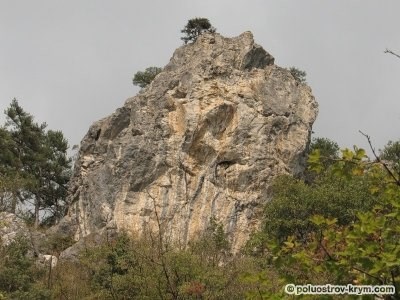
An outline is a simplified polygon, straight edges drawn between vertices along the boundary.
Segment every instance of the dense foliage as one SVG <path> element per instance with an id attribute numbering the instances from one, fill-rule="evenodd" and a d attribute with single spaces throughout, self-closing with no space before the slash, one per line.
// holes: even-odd
<path id="1" fill-rule="evenodd" d="M 220 223 L 214 218 L 210 219 L 209 228 L 186 248 L 172 243 L 160 232 L 147 232 L 139 238 L 131 237 L 123 233 L 116 236 L 108 234 L 100 238 L 87 239 L 85 250 L 81 252 L 79 260 L 61 263 L 50 273 L 48 269 L 35 269 L 32 258 L 27 257 L 24 244 L 15 244 L 1 251 L 13 252 L 12 260 L 5 260 L 0 266 L 0 296 L 11 298 L 15 295 L 39 295 L 38 299 L 130 299 L 282 299 L 289 296 L 284 293 L 283 287 L 288 283 L 305 284 L 370 284 L 375 285 L 392 284 L 399 289 L 400 271 L 400 204 L 400 180 L 380 162 L 371 162 L 365 155 L 365 151 L 357 148 L 352 151 L 345 149 L 336 157 L 331 164 L 326 163 L 323 149 L 314 148 L 309 157 L 309 167 L 317 173 L 314 182 L 307 183 L 303 180 L 285 176 L 277 178 L 272 187 L 273 198 L 265 207 L 263 230 L 253 235 L 240 256 L 230 254 L 229 240 Z M 386 299 L 399 299 L 398 295 L 387 296 Z M 8 262 L 16 267 L 10 272 Z M 310 299 L 322 299 L 317 296 Z"/>
<path id="2" fill-rule="evenodd" d="M 379 158 L 383 160 L 385 160 L 389 162 L 393 169 L 397 174 L 399 177 L 400 175 L 400 141 L 389 141 L 385 146 L 380 152 Z"/>
<path id="3" fill-rule="evenodd" d="M 340 149 L 337 143 L 327 138 L 315 137 L 314 137 L 311 142 L 310 144 L 309 151 L 311 153 L 315 151 L 319 151 L 321 158 L 326 168 L 329 165 L 334 162 L 334 160 L 339 158 L 339 155 Z M 326 161 L 329 164 L 325 164 Z"/>
<path id="4" fill-rule="evenodd" d="M 399 292 L 400 270 L 400 203 L 400 181 L 387 165 L 379 161 L 371 162 L 365 155 L 365 151 L 355 147 L 354 152 L 348 149 L 342 150 L 342 156 L 326 168 L 320 150 L 316 150 L 311 153 L 309 159 L 309 167 L 318 173 L 317 181 L 310 186 L 306 186 L 302 181 L 288 178 L 279 180 L 275 185 L 275 196 L 266 209 L 265 227 L 263 231 L 255 234 L 249 243 L 248 248 L 253 254 L 265 258 L 268 264 L 275 266 L 285 283 L 307 284 L 347 284 L 394 285 Z M 382 296 L 386 299 L 399 299 L 399 294 Z"/>
<path id="5" fill-rule="evenodd" d="M 161 68 L 152 66 L 154 67 L 149 67 L 144 70 L 146 71 L 139 71 L 134 75 L 133 80 L 133 84 L 143 88 L 150 84 L 154 79 L 162 70 Z"/>
<path id="6" fill-rule="evenodd" d="M 71 161 L 67 156 L 68 144 L 61 131 L 46 130 L 46 123 L 39 124 L 35 122 L 33 116 L 23 110 L 15 98 L 6 110 L 6 124 L 0 128 L 0 210 L 15 212 L 18 203 L 30 203 L 34 208 L 33 218 L 35 225 L 39 226 L 39 212 L 45 209 L 47 213 L 47 222 L 51 223 L 58 219 L 64 214 L 66 206 L 65 200 L 67 191 L 67 186 L 70 176 Z"/>
<path id="7" fill-rule="evenodd" d="M 353 177 L 347 180 L 343 180 L 335 175 L 332 169 L 318 178 L 311 184 L 307 184 L 302 180 L 293 178 L 289 176 L 282 176 L 275 181 L 272 187 L 273 198 L 266 207 L 264 215 L 265 225 L 264 231 L 270 236 L 280 241 L 285 240 L 290 236 L 294 236 L 300 240 L 306 240 L 309 234 L 315 231 L 316 227 L 310 219 L 314 215 L 323 215 L 330 218 L 336 218 L 339 224 L 344 225 L 349 224 L 355 221 L 357 212 L 366 211 L 370 210 L 373 205 L 377 203 L 378 199 L 369 193 L 370 183 L 363 178 Z"/>
<path id="8" fill-rule="evenodd" d="M 216 30 L 211 24 L 207 18 L 195 18 L 188 20 L 188 21 L 184 28 L 184 29 L 180 31 L 185 35 L 180 38 L 184 41 L 185 45 L 186 44 L 190 42 L 195 42 L 200 35 L 206 32 L 213 33 L 217 32 L 216 31 Z"/>
<path id="9" fill-rule="evenodd" d="M 45 285 L 45 281 L 43 275 L 45 274 L 44 270 L 39 268 L 35 265 L 29 249 L 28 241 L 23 238 L 18 238 L 13 242 L 6 246 L 0 247 L 0 299 L 24 299 L 28 300 L 37 299 L 50 299 L 50 291 L 48 291 Z"/>
<path id="10" fill-rule="evenodd" d="M 21 299 L 244 299 L 260 288 L 271 294 L 280 290 L 275 281 L 279 277 L 271 270 L 268 274 L 272 281 L 267 283 L 258 283 L 258 274 L 264 270 L 263 265 L 259 264 L 256 258 L 248 257 L 232 256 L 229 251 L 230 246 L 222 227 L 215 219 L 211 219 L 209 228 L 202 233 L 197 240 L 192 241 L 188 247 L 184 248 L 169 243 L 167 238 L 158 232 L 146 232 L 141 238 L 134 238 L 124 233 L 116 235 L 112 233 L 85 239 L 85 247 L 76 261 L 62 261 L 55 269 L 35 267 L 34 258 L 26 255 L 26 251 L 16 253 L 12 262 L 16 268 L 11 272 L 7 272 L 10 265 L 0 264 L 0 298 L 12 299 L 16 295 Z M 32 298 L 21 298 L 22 292 L 32 296 Z M 4 251 L 9 252 L 15 248 L 3 247 Z M 40 297 L 33 296 L 40 293 Z"/>

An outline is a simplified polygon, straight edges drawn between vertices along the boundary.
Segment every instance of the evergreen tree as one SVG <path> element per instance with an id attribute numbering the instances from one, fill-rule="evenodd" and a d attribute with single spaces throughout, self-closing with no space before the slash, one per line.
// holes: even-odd
<path id="1" fill-rule="evenodd" d="M 70 175 L 71 160 L 67 158 L 68 143 L 60 131 L 45 130 L 47 126 L 45 123 L 39 124 L 35 122 L 33 116 L 23 110 L 16 99 L 13 99 L 11 105 L 7 108 L 5 112 L 7 119 L 6 126 L 2 130 L 1 134 L 6 137 L 2 143 L 5 144 L 4 152 L 0 157 L 0 162 L 1 166 L 0 170 L 2 177 L 16 177 L 21 179 L 21 184 L 14 189 L 14 193 L 20 202 L 29 201 L 33 201 L 34 208 L 35 226 L 39 226 L 39 212 L 44 209 L 51 211 L 53 218 L 60 218 L 64 212 L 67 188 L 66 188 Z M 13 208 L 15 211 L 15 203 Z"/>
<path id="2" fill-rule="evenodd" d="M 339 157 L 339 147 L 337 143 L 327 138 L 314 137 L 311 142 L 308 149 L 308 156 L 313 155 L 313 153 L 319 153 L 325 169 L 327 170 Z M 303 178 L 307 184 L 313 183 L 321 174 L 314 171 L 307 168 L 303 174 Z"/>
<path id="3" fill-rule="evenodd" d="M 389 161 L 394 171 L 400 176 L 400 141 L 389 141 L 381 151 L 380 149 L 380 154 L 379 158 L 384 160 Z"/>
<path id="4" fill-rule="evenodd" d="M 195 19 L 190 19 L 186 25 L 183 30 L 180 31 L 185 35 L 180 39 L 186 44 L 190 42 L 194 42 L 200 35 L 206 32 L 212 33 L 216 33 L 216 28 L 213 27 L 207 18 L 193 18 Z"/>
<path id="5" fill-rule="evenodd" d="M 339 158 L 339 151 L 340 149 L 337 143 L 327 138 L 315 137 L 317 138 L 313 138 L 310 144 L 309 150 L 309 154 L 310 154 L 314 151 L 318 150 L 320 154 L 324 164 L 325 169 L 326 168 Z"/>
<path id="6" fill-rule="evenodd" d="M 154 67 L 149 67 L 144 70 L 146 71 L 139 71 L 134 75 L 133 80 L 133 85 L 136 85 L 142 88 L 146 87 L 147 85 L 151 83 L 154 79 L 162 70 L 161 68 L 152 66 Z"/>
<path id="7" fill-rule="evenodd" d="M 291 74 L 297 82 L 302 83 L 306 83 L 306 72 L 301 70 L 294 67 L 290 67 L 289 70 Z"/>
<path id="8" fill-rule="evenodd" d="M 18 200 L 18 192 L 25 182 L 20 180 L 21 178 L 16 170 L 17 169 L 16 162 L 14 158 L 14 154 L 11 150 L 16 149 L 16 147 L 13 140 L 10 134 L 4 127 L 0 127 L 0 163 L 0 211 L 9 211 L 15 213 L 16 208 Z"/>

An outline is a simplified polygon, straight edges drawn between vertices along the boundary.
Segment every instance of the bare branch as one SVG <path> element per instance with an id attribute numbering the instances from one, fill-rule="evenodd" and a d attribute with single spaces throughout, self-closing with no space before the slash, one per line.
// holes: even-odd
<path id="1" fill-rule="evenodd" d="M 383 284 L 383 283 L 382 279 L 376 276 L 370 274 L 359 268 L 353 266 L 352 269 L 362 273 L 362 274 L 366 274 L 365 275 L 375 279 L 381 284 Z"/>
<path id="2" fill-rule="evenodd" d="M 377 162 L 381 164 L 392 178 L 393 178 L 396 184 L 396 185 L 400 186 L 400 181 L 395 175 L 386 163 L 380 159 L 380 158 L 376 153 L 375 149 L 372 145 L 372 143 L 369 135 L 365 134 L 360 129 L 359 131 L 367 140 L 371 150 Z"/>
<path id="3" fill-rule="evenodd" d="M 397 57 L 398 58 L 400 58 L 400 55 L 388 49 L 387 48 L 384 52 L 384 53 L 388 53 L 393 55 Z"/>
<path id="4" fill-rule="evenodd" d="M 329 260 L 333 261 L 337 261 L 328 251 L 325 247 L 324 248 L 323 241 L 324 237 L 322 231 L 320 231 L 319 245 L 327 256 L 328 256 Z"/>
<path id="5" fill-rule="evenodd" d="M 152 196 L 148 190 L 146 190 L 147 194 L 152 200 L 155 214 L 158 228 L 158 240 L 159 238 L 158 245 L 159 259 L 161 260 L 161 264 L 165 278 L 166 279 L 169 291 L 173 297 L 173 299 L 178 299 L 178 295 L 179 293 L 176 288 L 171 279 L 168 271 L 166 259 L 165 255 L 168 251 L 168 247 L 167 243 L 163 238 L 163 234 L 162 230 L 161 221 L 158 214 L 156 204 L 156 199 Z M 164 249 L 164 245 L 165 247 L 165 252 Z"/>
<path id="6" fill-rule="evenodd" d="M 337 262 L 338 260 L 331 255 L 323 244 L 323 242 L 322 242 L 324 237 L 322 231 L 320 232 L 319 245 L 327 256 L 328 256 L 328 259 L 332 261 Z M 350 268 L 368 276 L 377 280 L 378 280 L 382 285 L 383 283 L 382 279 L 371 274 L 355 266 L 350 266 Z"/>

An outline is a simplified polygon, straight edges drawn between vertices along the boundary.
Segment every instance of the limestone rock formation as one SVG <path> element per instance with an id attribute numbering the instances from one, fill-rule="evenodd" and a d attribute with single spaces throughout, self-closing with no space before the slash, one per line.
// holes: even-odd
<path id="1" fill-rule="evenodd" d="M 19 218 L 14 214 L 5 212 L 0 212 L 0 246 L 7 246 L 17 239 L 20 238 L 30 239 L 31 235 L 27 226 L 23 220 Z"/>
<path id="2" fill-rule="evenodd" d="M 47 266 L 51 265 L 52 269 L 56 266 L 58 260 L 56 256 L 47 254 L 42 254 L 43 250 L 44 250 L 41 244 L 48 238 L 44 233 L 37 231 L 32 228 L 29 228 L 25 222 L 15 214 L 6 212 L 0 212 L 0 247 L 9 246 L 12 242 L 17 242 L 22 239 L 28 242 L 29 250 L 27 255 L 36 258 L 36 264 L 40 266 Z"/>
<path id="3" fill-rule="evenodd" d="M 230 238 L 235 251 L 244 244 L 250 233 L 260 225 L 260 214 L 265 203 L 268 199 L 268 188 L 272 179 L 279 174 L 303 172 L 304 166 L 304 154 L 308 144 L 312 125 L 317 115 L 317 105 L 309 87 L 296 81 L 288 70 L 274 65 L 274 58 L 254 42 L 252 33 L 246 32 L 235 38 L 225 38 L 218 34 L 202 34 L 195 43 L 183 46 L 176 50 L 168 64 L 153 82 L 111 115 L 93 124 L 82 141 L 70 189 L 70 199 L 72 205 L 63 223 L 73 228 L 77 239 L 108 228 L 121 229 L 141 234 L 147 229 L 159 229 L 174 241 L 185 244 L 207 227 L 212 216 L 222 223 Z"/>

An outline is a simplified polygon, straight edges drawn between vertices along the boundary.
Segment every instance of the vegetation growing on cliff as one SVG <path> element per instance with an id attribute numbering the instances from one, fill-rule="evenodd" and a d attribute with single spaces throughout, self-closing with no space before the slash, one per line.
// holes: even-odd
<path id="1" fill-rule="evenodd" d="M 187 245 L 173 244 L 163 235 L 157 212 L 158 230 L 144 232 L 139 238 L 123 232 L 117 234 L 107 227 L 102 235 L 88 237 L 82 241 L 83 246 L 76 259 L 63 261 L 55 267 L 38 265 L 28 238 L 18 238 L 0 247 L 0 299 L 281 299 L 285 297 L 284 284 L 329 284 L 392 285 L 400 290 L 400 213 L 399 142 L 391 142 L 371 161 L 362 148 L 344 149 L 340 152 L 336 143 L 324 138 L 316 138 L 311 145 L 308 162 L 309 169 L 301 179 L 285 175 L 276 178 L 271 188 L 272 199 L 266 199 L 262 230 L 254 233 L 245 247 L 235 255 L 231 252 L 230 242 L 222 224 L 214 217 L 210 218 L 208 228 Z M 66 185 L 69 178 L 70 161 L 66 155 L 67 143 L 61 132 L 46 130 L 46 124 L 39 124 L 14 100 L 6 112 L 9 121 L 0 129 L 0 210 L 15 212 L 18 204 L 32 200 L 35 210 L 33 217 L 36 228 L 39 224 L 39 212 L 43 209 L 51 210 L 53 220 L 60 218 L 65 210 Z M 216 31 L 206 19 L 191 19 L 183 31 L 185 43 L 192 42 L 204 31 Z M 71 244 L 71 239 L 55 235 L 45 246 L 50 253 L 57 255 Z M 161 71 L 154 67 L 137 73 L 133 82 L 144 88 Z M 292 68 L 291 73 L 298 82 L 305 82 L 305 72 Z M 386 299 L 400 299 L 398 293 Z"/>
<path id="2" fill-rule="evenodd" d="M 212 33 L 216 32 L 216 28 L 213 27 L 210 22 L 207 18 L 194 18 L 189 20 L 185 26 L 181 31 L 181 33 L 185 34 L 181 38 L 184 42 L 186 44 L 190 42 L 195 42 L 200 35 L 206 32 Z"/>
<path id="3" fill-rule="evenodd" d="M 297 81 L 300 83 L 306 83 L 306 72 L 299 69 L 295 67 L 290 67 L 289 70 L 291 74 L 295 79 Z"/>
<path id="4" fill-rule="evenodd" d="M 389 142 L 374 160 L 369 159 L 364 150 L 357 148 L 340 150 L 335 142 L 322 138 L 313 139 L 308 157 L 308 170 L 301 179 L 283 175 L 276 178 L 271 188 L 272 199 L 266 199 L 262 230 L 254 233 L 245 248 L 233 255 L 224 227 L 214 218 L 209 219 L 209 227 L 187 246 L 172 243 L 162 233 L 160 222 L 157 231 L 147 231 L 140 237 L 108 233 L 87 238 L 75 260 L 61 262 L 54 268 L 38 265 L 30 240 L 20 239 L 0 247 L 0 299 L 281 299 L 285 297 L 284 286 L 289 283 L 302 284 L 329 284 L 394 285 L 399 291 L 400 273 L 400 190 L 398 142 Z M 15 212 L 18 203 L 33 200 L 35 226 L 39 224 L 38 212 L 42 209 L 51 209 L 55 220 L 64 214 L 66 185 L 69 178 L 70 161 L 66 156 L 67 143 L 61 132 L 46 130 L 46 124 L 38 124 L 14 99 L 7 111 L 8 122 L 0 130 L 0 189 L 0 202 L 2 210 Z M 57 255 L 72 243 L 70 239 L 56 236 L 45 245 L 49 253 Z M 389 299 L 400 299 L 398 293 Z"/>
<path id="5" fill-rule="evenodd" d="M 162 70 L 162 68 L 156 67 L 152 66 L 154 67 L 149 67 L 144 70 L 146 71 L 139 71 L 134 75 L 133 80 L 133 85 L 136 85 L 142 88 L 143 88 L 150 84 L 154 79 Z"/>
<path id="6" fill-rule="evenodd" d="M 7 299 L 19 295 L 40 295 L 38 299 L 211 299 L 279 299 L 286 297 L 283 288 L 287 283 L 306 284 L 352 284 L 393 285 L 399 289 L 400 273 L 400 250 L 398 246 L 400 238 L 400 180 L 393 167 L 396 157 L 391 165 L 387 161 L 380 161 L 379 155 L 374 162 L 366 157 L 364 150 L 357 148 L 353 150 L 345 149 L 328 164 L 323 149 L 314 148 L 309 157 L 309 168 L 317 173 L 312 183 L 286 176 L 278 177 L 273 186 L 273 200 L 266 205 L 263 230 L 254 234 L 240 255 L 232 256 L 229 251 L 229 242 L 222 227 L 216 219 L 211 219 L 209 228 L 186 248 L 171 244 L 156 232 L 148 232 L 141 238 L 131 237 L 123 233 L 117 236 L 105 235 L 101 243 L 87 241 L 85 250 L 81 252 L 79 261 L 61 263 L 50 273 L 49 269 L 41 269 L 34 266 L 34 259 L 24 255 L 26 249 L 22 240 L 2 249 L 6 258 L 0 265 L 0 294 Z M 385 149 L 391 149 L 393 143 L 389 143 Z M 394 295 L 391 299 L 397 299 L 399 295 Z M 13 266 L 13 272 L 6 271 Z"/>

